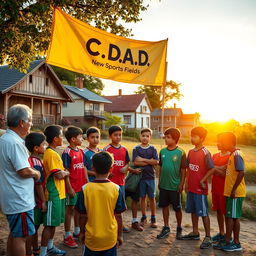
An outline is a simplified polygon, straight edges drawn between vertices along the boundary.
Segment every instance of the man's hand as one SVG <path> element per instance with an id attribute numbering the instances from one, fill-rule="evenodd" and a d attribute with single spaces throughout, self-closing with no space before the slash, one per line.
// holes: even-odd
<path id="1" fill-rule="evenodd" d="M 46 202 L 42 202 L 42 212 L 46 212 L 47 211 L 47 207 Z"/>
<path id="2" fill-rule="evenodd" d="M 35 181 L 39 181 L 41 176 L 41 173 L 39 171 L 35 170 L 34 169 L 35 172 L 34 177 Z"/>
<path id="3" fill-rule="evenodd" d="M 118 236 L 117 241 L 117 247 L 118 249 L 121 245 L 122 247 L 123 241 L 123 237 L 122 236 Z"/>

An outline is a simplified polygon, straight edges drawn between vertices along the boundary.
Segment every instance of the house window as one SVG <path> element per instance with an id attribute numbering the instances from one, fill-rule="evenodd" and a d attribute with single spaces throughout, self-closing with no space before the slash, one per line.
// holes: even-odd
<path id="1" fill-rule="evenodd" d="M 147 113 L 147 106 L 145 106 L 143 108 L 145 113 L 146 111 Z"/>
<path id="2" fill-rule="evenodd" d="M 63 108 L 67 108 L 67 103 L 65 103 L 67 102 L 63 103 Z"/>
<path id="3" fill-rule="evenodd" d="M 31 74 L 29 77 L 29 83 L 33 84 L 32 83 L 33 81 L 32 76 Z"/>
<path id="4" fill-rule="evenodd" d="M 146 117 L 146 123 L 148 129 L 150 125 L 149 122 L 149 117 Z"/>
<path id="5" fill-rule="evenodd" d="M 125 124 L 129 124 L 130 126 L 131 122 L 131 115 L 124 115 L 123 117 Z"/>
<path id="6" fill-rule="evenodd" d="M 46 86 L 50 85 L 49 84 L 49 80 L 50 79 L 46 78 Z"/>
<path id="7" fill-rule="evenodd" d="M 143 117 L 141 117 L 141 128 L 145 127 L 144 126 L 143 120 L 144 122 Z"/>
<path id="8" fill-rule="evenodd" d="M 98 104 L 93 104 L 93 110 L 99 111 L 100 109 L 100 105 Z"/>

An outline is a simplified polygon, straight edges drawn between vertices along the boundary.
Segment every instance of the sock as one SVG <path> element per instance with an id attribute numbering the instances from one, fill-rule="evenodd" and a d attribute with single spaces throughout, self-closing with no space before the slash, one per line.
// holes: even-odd
<path id="1" fill-rule="evenodd" d="M 47 247 L 45 247 L 41 246 L 40 248 L 40 252 L 39 256 L 46 256 L 47 254 Z"/>
<path id="2" fill-rule="evenodd" d="M 70 236 L 71 236 L 71 232 L 69 231 L 67 232 L 65 232 L 65 236 L 64 237 L 65 239 Z"/>
<path id="3" fill-rule="evenodd" d="M 143 218 L 147 218 L 147 215 L 142 215 Z"/>
<path id="4" fill-rule="evenodd" d="M 155 215 L 151 215 L 151 219 L 156 219 Z"/>
<path id="5" fill-rule="evenodd" d="M 138 219 L 137 218 L 133 218 L 132 221 L 132 223 L 138 222 Z"/>
<path id="6" fill-rule="evenodd" d="M 53 248 L 53 239 L 50 239 L 48 242 L 47 248 L 48 250 Z"/>
<path id="7" fill-rule="evenodd" d="M 74 234 L 77 235 L 80 233 L 80 227 L 75 227 L 74 230 Z"/>

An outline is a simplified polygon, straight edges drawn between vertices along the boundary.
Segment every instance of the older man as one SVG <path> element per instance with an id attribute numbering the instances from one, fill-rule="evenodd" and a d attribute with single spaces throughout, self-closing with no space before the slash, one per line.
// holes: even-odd
<path id="1" fill-rule="evenodd" d="M 10 256 L 25 256 L 25 247 L 26 237 L 35 234 L 35 228 L 33 222 L 33 210 L 35 205 L 34 198 L 34 179 L 37 180 L 40 178 L 40 173 L 30 167 L 28 160 L 29 155 L 24 143 L 24 137 L 29 134 L 32 123 L 32 112 L 30 108 L 24 105 L 14 105 L 9 110 L 7 116 L 7 124 L 8 128 L 5 134 L 0 137 L 0 207 L 2 211 L 7 217 L 9 223 L 10 233 L 8 238 L 7 253 Z"/>

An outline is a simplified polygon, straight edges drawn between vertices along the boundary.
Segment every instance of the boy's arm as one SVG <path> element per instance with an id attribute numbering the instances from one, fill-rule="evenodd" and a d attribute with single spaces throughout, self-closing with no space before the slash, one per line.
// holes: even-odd
<path id="1" fill-rule="evenodd" d="M 75 192 L 71 185 L 70 181 L 69 176 L 65 176 L 64 180 L 65 178 L 65 183 L 67 191 L 67 193 L 70 197 L 74 197 L 76 193 Z"/>
<path id="2" fill-rule="evenodd" d="M 46 203 L 45 194 L 43 188 L 44 187 L 40 184 L 36 184 L 35 187 L 36 193 L 38 197 L 39 197 L 42 202 L 42 212 L 45 212 L 46 210 Z"/>
<path id="3" fill-rule="evenodd" d="M 186 177 L 186 168 L 182 168 L 181 171 L 181 182 L 179 187 L 179 191 L 181 194 L 184 188 L 185 181 Z"/>
<path id="4" fill-rule="evenodd" d="M 201 180 L 200 183 L 201 187 L 203 188 L 207 187 L 205 185 L 205 183 L 208 179 L 208 178 L 214 174 L 216 170 L 217 169 L 213 168 L 209 170 Z"/>
<path id="5" fill-rule="evenodd" d="M 53 173 L 53 174 L 55 178 L 60 179 L 60 180 L 66 178 L 64 177 L 69 176 L 70 173 L 67 171 L 63 170 L 59 170 Z"/>
<path id="6" fill-rule="evenodd" d="M 88 171 L 85 165 L 84 167 L 85 177 L 87 181 L 88 182 L 89 182 Z"/>
<path id="7" fill-rule="evenodd" d="M 80 234 L 80 238 L 82 243 L 84 244 L 85 236 L 85 228 L 87 221 L 87 215 L 85 214 L 79 214 L 79 220 Z"/>
<path id="8" fill-rule="evenodd" d="M 141 169 L 139 168 L 133 168 L 129 166 L 128 169 L 129 172 L 137 175 L 141 173 Z"/>
<path id="9" fill-rule="evenodd" d="M 117 245 L 118 247 L 122 245 L 123 241 L 122 231 L 123 229 L 122 215 L 120 214 L 115 214 L 115 216 L 118 226 L 118 232 Z"/>

